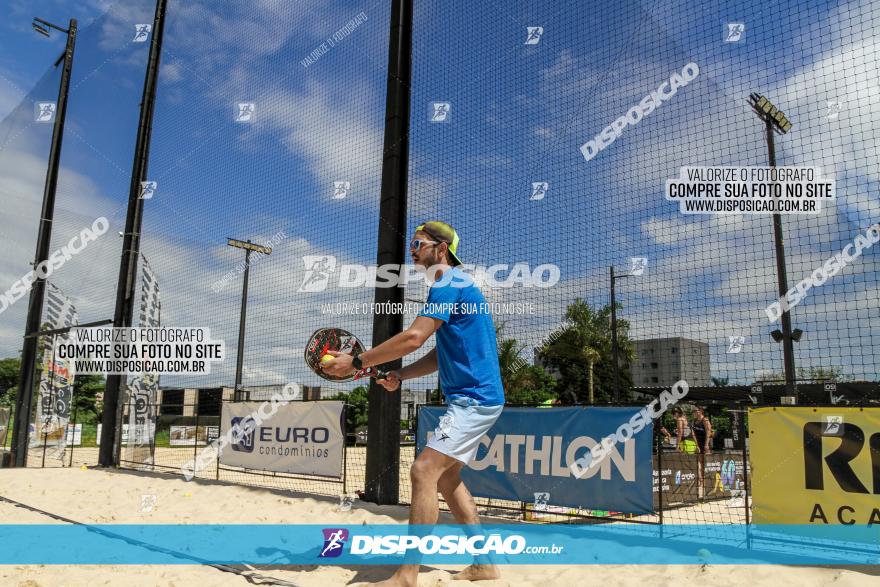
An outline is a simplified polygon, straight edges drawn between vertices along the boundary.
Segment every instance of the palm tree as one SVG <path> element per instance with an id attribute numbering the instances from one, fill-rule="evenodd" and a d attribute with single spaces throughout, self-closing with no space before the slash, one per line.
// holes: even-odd
<path id="1" fill-rule="evenodd" d="M 522 367 L 527 364 L 520 358 L 519 354 L 525 347 L 525 345 L 521 345 L 517 340 L 500 338 L 502 329 L 501 326 L 498 330 L 499 338 L 497 342 L 499 363 L 503 387 L 506 395 L 513 388 L 517 388 L 523 375 Z"/>
<path id="2" fill-rule="evenodd" d="M 541 347 L 539 352 L 543 355 L 553 354 L 559 357 L 577 361 L 583 361 L 587 368 L 588 386 L 588 401 L 591 405 L 595 402 L 594 389 L 594 367 L 601 357 L 590 328 L 584 323 L 570 322 L 559 331 L 550 336 L 550 342 Z"/>
<path id="3" fill-rule="evenodd" d="M 587 374 L 588 400 L 591 405 L 595 402 L 594 385 L 594 367 L 601 359 L 604 351 L 608 346 L 608 321 L 605 310 L 597 311 L 581 299 L 577 299 L 567 307 L 563 326 L 548 337 L 548 341 L 540 350 L 541 354 L 547 356 L 553 355 L 579 363 L 583 363 L 586 367 Z"/>
<path id="4" fill-rule="evenodd" d="M 588 366 L 588 399 L 590 404 L 594 404 L 594 384 L 593 369 L 595 364 L 599 359 L 601 355 L 597 350 L 589 346 L 585 346 L 581 349 L 582 355 Z"/>

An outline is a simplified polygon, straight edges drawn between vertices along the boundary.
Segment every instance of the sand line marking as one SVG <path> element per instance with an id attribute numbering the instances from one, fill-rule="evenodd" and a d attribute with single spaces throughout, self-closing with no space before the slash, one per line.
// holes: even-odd
<path id="1" fill-rule="evenodd" d="M 301 587 L 293 583 L 250 571 L 244 571 L 228 565 L 213 563 L 195 556 L 176 551 L 139 540 L 121 535 L 84 523 L 25 504 L 0 495 L 0 501 L 73 525 L 84 526 L 87 530 L 109 538 L 123 541 L 129 544 L 187 560 L 193 561 L 204 566 L 209 566 L 224 572 L 232 573 L 244 577 L 250 584 L 267 585 L 279 585 L 287 587 Z M 252 565 L 244 565 L 252 569 Z"/>

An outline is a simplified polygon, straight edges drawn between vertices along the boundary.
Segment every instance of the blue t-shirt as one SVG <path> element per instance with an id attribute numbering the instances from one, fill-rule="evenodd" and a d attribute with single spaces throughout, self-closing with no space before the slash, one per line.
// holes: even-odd
<path id="1" fill-rule="evenodd" d="M 469 275 L 456 268 L 450 268 L 430 288 L 425 308 L 419 315 L 439 319 L 445 322 L 436 332 L 436 349 L 441 388 L 448 403 L 464 400 L 477 405 L 491 406 L 505 404 L 497 352 L 495 327 L 484 297 Z"/>

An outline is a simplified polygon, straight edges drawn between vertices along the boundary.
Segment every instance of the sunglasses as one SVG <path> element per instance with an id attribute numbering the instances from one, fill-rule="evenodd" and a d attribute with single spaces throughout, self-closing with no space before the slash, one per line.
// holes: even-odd
<path id="1" fill-rule="evenodd" d="M 410 250 L 418 252 L 423 245 L 436 245 L 441 243 L 436 241 L 421 239 L 414 239 L 410 241 L 409 246 Z"/>

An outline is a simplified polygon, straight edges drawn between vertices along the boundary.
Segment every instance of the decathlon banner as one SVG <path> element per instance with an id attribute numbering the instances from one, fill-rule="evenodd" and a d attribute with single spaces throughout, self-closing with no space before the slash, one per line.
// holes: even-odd
<path id="1" fill-rule="evenodd" d="M 640 410 L 636 408 L 506 408 L 481 441 L 475 460 L 461 472 L 462 478 L 473 495 L 533 503 L 540 505 L 550 504 L 633 513 L 649 513 L 654 511 L 652 500 L 652 428 L 650 423 L 628 440 L 615 444 L 606 458 L 576 479 L 569 467 L 604 438 L 615 434 L 620 426 L 630 421 Z M 446 407 L 422 407 L 419 412 L 417 447 L 420 452 L 437 427 Z"/>
<path id="2" fill-rule="evenodd" d="M 749 412 L 753 514 L 755 523 L 764 524 L 835 525 L 857 525 L 880 524 L 880 408 L 814 407 L 779 407 L 754 409 Z"/>
<path id="3" fill-rule="evenodd" d="M 284 404 L 268 402 L 240 402 L 223 404 L 219 439 L 221 464 L 260 470 L 323 476 L 342 478 L 344 437 L 342 422 L 344 403 L 340 401 L 294 402 Z"/>

